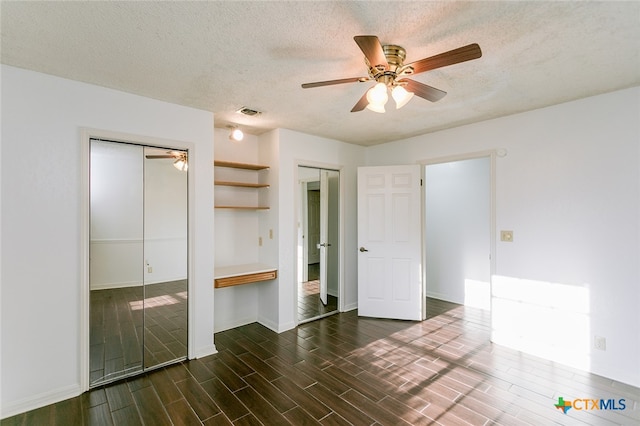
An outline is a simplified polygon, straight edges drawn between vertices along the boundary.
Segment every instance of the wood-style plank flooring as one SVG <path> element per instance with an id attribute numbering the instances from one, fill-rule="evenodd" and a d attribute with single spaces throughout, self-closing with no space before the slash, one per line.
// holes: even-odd
<path id="1" fill-rule="evenodd" d="M 332 312 L 337 312 L 338 308 L 338 298 L 331 295 L 327 295 L 327 303 L 325 306 L 321 301 L 319 293 L 319 288 L 320 284 L 319 280 L 305 282 L 300 284 L 298 295 L 298 319 L 300 322 L 311 319 L 317 318 Z"/>
<path id="2" fill-rule="evenodd" d="M 187 280 L 179 280 L 142 286 L 99 290 L 91 290 L 90 295 L 90 380 L 91 386 L 142 371 L 144 361 L 144 368 L 149 368 L 172 360 L 187 357 Z"/>
<path id="3" fill-rule="evenodd" d="M 319 318 L 333 312 L 337 312 L 338 308 L 338 298 L 331 295 L 327 295 L 327 305 L 323 304 L 319 297 L 320 289 L 320 280 L 319 282 L 320 267 L 320 263 L 308 264 L 308 282 L 299 283 L 298 290 L 298 321 L 301 322 Z"/>
<path id="4" fill-rule="evenodd" d="M 434 300 L 428 300 L 430 318 L 423 322 L 414 322 L 359 318 L 355 310 L 305 324 L 279 335 L 256 323 L 216 334 L 215 340 L 219 353 L 201 359 L 189 361 L 88 392 L 78 397 L 3 420 L 1 425 L 200 425 L 278 425 L 282 424 L 363 425 L 411 424 L 474 425 L 586 425 L 640 424 L 640 389 L 489 343 L 489 312 Z M 625 400 L 626 410 L 570 410 L 565 414 L 554 407 L 559 397 L 569 400 L 581 398 Z"/>

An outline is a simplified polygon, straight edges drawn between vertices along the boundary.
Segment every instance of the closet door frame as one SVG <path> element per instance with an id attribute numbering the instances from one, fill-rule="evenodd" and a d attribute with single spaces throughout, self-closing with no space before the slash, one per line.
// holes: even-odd
<path id="1" fill-rule="evenodd" d="M 195 156 L 195 144 L 190 142 L 173 140 L 90 128 L 80 128 L 81 155 L 81 179 L 80 232 L 80 288 L 79 299 L 81 303 L 78 340 L 79 344 L 80 387 L 83 392 L 90 390 L 89 364 L 90 358 L 90 314 L 89 310 L 90 300 L 89 258 L 90 238 L 90 185 L 91 139 L 101 139 L 110 141 L 186 151 L 191 159 Z M 194 222 L 195 208 L 194 204 L 195 196 L 195 178 L 187 179 L 188 219 L 187 228 L 188 232 L 187 259 L 188 293 L 188 349 L 187 360 L 196 357 L 193 353 L 194 343 L 194 300 L 193 295 L 194 259 Z M 190 161 L 190 170 L 193 174 L 195 161 Z"/>

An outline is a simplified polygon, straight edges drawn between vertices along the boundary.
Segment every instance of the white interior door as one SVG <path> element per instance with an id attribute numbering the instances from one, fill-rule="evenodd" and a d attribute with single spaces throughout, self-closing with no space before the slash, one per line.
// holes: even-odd
<path id="1" fill-rule="evenodd" d="M 421 209 L 421 170 L 419 165 L 406 166 L 358 167 L 358 245 L 359 249 L 358 268 L 358 312 L 360 316 L 413 320 L 422 320 L 424 299 L 422 280 L 422 264 L 421 246 L 422 232 Z"/>
<path id="2" fill-rule="evenodd" d="M 328 206 L 329 194 L 328 170 L 320 170 L 320 240 L 319 249 L 320 247 L 320 284 L 319 288 L 321 301 L 325 306 L 327 303 L 327 279 L 328 252 L 330 249 L 328 223 L 328 214 L 329 210 Z"/>

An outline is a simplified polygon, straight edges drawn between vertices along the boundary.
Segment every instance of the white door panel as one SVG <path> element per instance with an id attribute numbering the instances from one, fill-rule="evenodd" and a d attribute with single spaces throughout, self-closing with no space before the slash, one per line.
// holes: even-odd
<path id="1" fill-rule="evenodd" d="M 421 320 L 423 316 L 423 302 L 421 259 L 421 214 L 420 165 L 404 166 L 364 167 L 358 169 L 358 248 L 360 246 L 358 268 L 358 303 L 359 315 L 386 318 Z"/>

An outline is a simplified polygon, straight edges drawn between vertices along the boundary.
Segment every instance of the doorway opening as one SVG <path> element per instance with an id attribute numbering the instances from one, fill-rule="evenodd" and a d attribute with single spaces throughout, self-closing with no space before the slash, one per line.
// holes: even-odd
<path id="1" fill-rule="evenodd" d="M 425 204 L 424 209 L 425 233 L 426 297 L 486 310 L 490 310 L 490 284 L 492 269 L 493 236 L 492 181 L 492 158 L 487 156 L 436 163 L 425 166 Z"/>
<path id="2" fill-rule="evenodd" d="M 299 197 L 298 216 L 298 248 L 297 301 L 298 323 L 304 323 L 339 312 L 340 278 L 340 173 L 336 170 L 305 166 L 298 166 Z"/>

